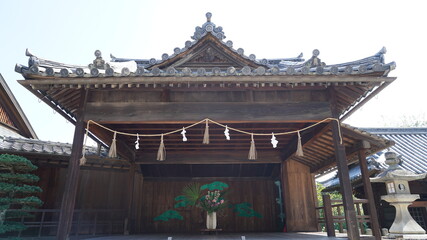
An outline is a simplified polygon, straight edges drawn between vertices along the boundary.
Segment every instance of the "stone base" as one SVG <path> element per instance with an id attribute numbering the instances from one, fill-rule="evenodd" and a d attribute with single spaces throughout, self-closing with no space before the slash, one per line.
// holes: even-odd
<path id="1" fill-rule="evenodd" d="M 403 234 L 405 235 L 399 234 L 390 234 L 382 238 L 384 239 L 388 239 L 403 240 L 427 240 L 427 234 Z"/>

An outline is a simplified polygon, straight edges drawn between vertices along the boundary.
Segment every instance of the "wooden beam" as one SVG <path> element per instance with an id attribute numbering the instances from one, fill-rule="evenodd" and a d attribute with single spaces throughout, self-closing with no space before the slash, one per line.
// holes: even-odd
<path id="1" fill-rule="evenodd" d="M 392 83 L 396 78 L 395 78 L 391 80 L 393 81 L 387 81 L 377 88 L 370 94 L 361 101 L 359 102 L 342 116 L 340 120 L 343 121 L 348 118 L 352 114 L 366 103 L 375 96 L 386 87 Z"/>
<path id="2" fill-rule="evenodd" d="M 82 154 L 83 142 L 85 125 L 83 120 L 85 112 L 85 107 L 88 91 L 83 90 L 81 91 L 80 106 L 79 112 L 77 118 L 73 141 L 71 154 L 69 162 L 68 169 L 61 206 L 60 214 L 59 218 L 57 235 L 57 239 L 61 240 L 65 240 L 69 239 L 69 235 L 71 228 L 78 185 L 79 174 L 80 172 L 80 167 L 79 165 Z"/>
<path id="3" fill-rule="evenodd" d="M 133 159 L 134 154 L 135 150 L 130 148 L 127 144 L 126 142 L 127 142 L 125 138 L 123 136 L 119 135 L 118 134 L 116 143 L 117 151 L 118 155 L 127 160 L 130 161 Z M 104 143 L 111 145 L 112 141 L 112 133 L 107 130 L 106 130 L 95 125 L 90 125 L 89 128 L 90 132 L 93 134 L 100 140 Z"/>
<path id="4" fill-rule="evenodd" d="M 334 156 L 324 161 L 324 165 L 321 167 L 317 169 L 312 169 L 312 173 L 319 173 L 323 171 L 327 170 L 333 167 L 336 163 L 336 156 Z M 347 158 L 352 155 L 357 153 L 358 149 L 353 146 L 351 147 L 344 148 L 347 155 Z M 348 161 L 347 160 L 347 165 L 351 164 Z"/>
<path id="5" fill-rule="evenodd" d="M 302 142 L 303 150 L 304 148 L 304 147 L 308 146 L 318 140 L 319 136 L 320 137 L 326 132 L 330 129 L 330 123 L 326 123 L 328 124 L 319 130 L 320 127 L 312 129 L 310 129 L 309 135 L 310 136 L 305 138 L 307 139 L 308 137 L 308 140 Z M 290 145 L 289 146 L 291 147 L 287 147 L 287 152 L 283 154 L 283 159 L 286 160 L 294 156 L 295 156 L 296 149 L 297 143 L 297 138 L 294 138 L 294 139 Z M 318 131 L 318 132 L 313 135 L 313 131 L 314 133 L 317 129 Z M 303 139 L 305 135 L 303 131 L 302 139 Z M 293 150 L 288 150 L 291 149 Z"/>
<path id="6" fill-rule="evenodd" d="M 76 125 L 76 121 L 73 114 L 66 111 L 58 107 L 60 105 L 59 104 L 55 102 L 55 104 L 49 97 L 49 99 L 39 91 L 35 91 L 29 86 L 23 86 L 25 87 L 37 97 L 42 101 L 52 108 L 53 110 L 57 112 L 62 116 L 68 121 L 74 125 Z M 106 146 L 106 145 L 97 139 L 96 135 L 95 137 L 90 131 L 89 133 L 89 137 L 90 137 L 96 142 L 101 145 Z"/>
<path id="7" fill-rule="evenodd" d="M 352 188 L 350 179 L 349 174 L 349 170 L 347 164 L 346 153 L 344 144 L 340 141 L 342 137 L 340 134 L 340 124 L 333 120 L 332 125 L 333 142 L 335 149 L 335 153 L 338 172 L 336 173 L 339 177 L 341 188 L 341 192 L 343 199 L 343 203 L 344 209 L 348 232 L 348 238 L 352 240 L 359 240 L 360 238 L 357 223 L 356 213 L 355 211 L 352 193 Z M 337 107 L 336 93 L 336 89 L 332 87 L 329 90 L 332 116 L 335 118 L 339 118 L 339 111 Z"/>
<path id="8" fill-rule="evenodd" d="M 138 77 L 122 77 L 100 78 L 55 78 L 47 79 L 25 80 L 17 80 L 22 85 L 36 86 L 41 85 L 79 85 L 112 84 L 142 84 L 165 83 L 180 83 L 184 84 L 191 83 L 237 83 L 235 82 L 244 83 L 267 83 L 271 82 L 278 83 L 330 83 L 338 82 L 336 83 L 351 82 L 393 82 L 397 77 L 385 77 L 363 76 L 301 76 L 279 75 L 271 75 L 269 76 L 229 76 L 191 77 L 184 76 L 180 77 L 173 76 L 163 77 L 142 76 Z"/>
<path id="9" fill-rule="evenodd" d="M 137 155 L 135 163 L 138 164 L 242 164 L 242 163 L 246 164 L 277 163 L 281 163 L 280 151 L 264 152 L 258 152 L 258 160 L 248 160 L 248 151 L 183 151 L 168 153 L 165 161 L 156 161 L 156 153 L 142 153 L 141 155 Z"/>
<path id="10" fill-rule="evenodd" d="M 283 122 L 290 121 L 318 121 L 332 116 L 327 102 L 286 103 L 231 103 L 218 102 L 194 103 L 184 102 L 178 103 L 174 102 L 168 103 L 159 102 L 141 103 L 135 103 L 123 102 L 121 103 L 88 103 L 87 108 L 87 115 L 85 115 L 85 120 L 93 120 L 99 122 L 147 122 L 171 122 L 194 121 L 201 120 L 205 118 L 211 118 L 216 121 L 268 121 L 272 122 L 277 121 Z"/>
<path id="11" fill-rule="evenodd" d="M 362 178 L 365 195 L 365 196 L 368 200 L 369 216 L 370 214 L 371 223 L 371 227 L 376 240 L 381 240 L 381 233 L 375 203 L 372 187 L 369 176 L 369 171 L 367 165 L 367 161 L 365 152 L 370 146 L 368 142 L 362 142 L 362 147 L 359 151 L 358 153 L 360 168 L 361 168 Z"/>
<path id="12" fill-rule="evenodd" d="M 379 146 L 384 148 L 388 146 L 387 145 L 379 141 L 373 137 L 366 135 L 368 134 L 363 134 L 359 132 L 343 127 L 341 129 L 342 133 L 346 135 L 347 136 L 363 141 L 366 141 L 372 144 L 379 145 Z"/>

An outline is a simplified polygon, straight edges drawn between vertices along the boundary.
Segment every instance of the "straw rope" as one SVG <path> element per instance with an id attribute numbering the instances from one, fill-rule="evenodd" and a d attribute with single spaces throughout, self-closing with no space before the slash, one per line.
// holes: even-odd
<path id="1" fill-rule="evenodd" d="M 90 123 L 98 126 L 106 130 L 110 131 L 114 133 L 115 132 L 120 135 L 130 136 L 151 137 L 159 137 L 162 135 L 167 136 L 165 135 L 170 135 L 181 131 L 184 129 L 188 129 L 200 124 L 203 123 L 209 122 L 228 129 L 237 132 L 249 135 L 260 136 L 271 136 L 271 133 L 254 133 L 242 130 L 225 125 L 208 118 L 202 120 L 185 127 L 181 128 L 171 131 L 163 133 L 153 134 L 130 133 L 116 131 L 104 126 L 92 120 L 88 120 L 88 128 Z M 339 124 L 339 120 L 335 118 L 326 118 L 309 126 L 296 130 L 284 132 L 274 132 L 274 135 L 278 136 L 279 135 L 288 135 L 293 134 L 307 130 L 325 122 L 335 121 Z M 339 128 L 340 143 L 342 143 L 341 131 Z"/>
<path id="2" fill-rule="evenodd" d="M 90 125 L 93 124 L 108 131 L 113 132 L 115 136 L 116 134 L 128 136 L 141 137 L 162 137 L 168 135 L 174 134 L 193 127 L 200 124 L 205 123 L 206 125 L 205 129 L 207 129 L 209 122 L 217 125 L 226 129 L 245 134 L 250 135 L 252 139 L 254 135 L 255 136 L 271 136 L 273 133 L 255 133 L 246 131 L 228 126 L 207 118 L 187 126 L 171 131 L 163 133 L 153 134 L 129 133 L 124 132 L 116 131 L 96 122 L 92 120 L 88 120 L 86 130 L 86 136 L 84 145 L 86 144 L 86 140 Z M 335 121 L 340 126 L 340 120 L 336 118 L 326 118 L 309 126 L 296 130 L 284 132 L 273 132 L 274 136 L 297 134 L 300 139 L 300 132 L 304 131 L 326 122 L 330 122 Z M 338 131 L 340 143 L 341 145 L 343 141 L 340 127 Z M 205 130 L 205 135 L 208 134 Z M 84 151 L 83 156 L 84 158 Z"/>

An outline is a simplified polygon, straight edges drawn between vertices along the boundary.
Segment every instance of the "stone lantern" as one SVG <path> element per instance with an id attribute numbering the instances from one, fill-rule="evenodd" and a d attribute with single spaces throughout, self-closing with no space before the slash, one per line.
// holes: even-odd
<path id="1" fill-rule="evenodd" d="M 371 182 L 384 182 L 386 185 L 387 195 L 381 196 L 381 199 L 390 203 L 390 205 L 394 206 L 396 210 L 396 214 L 395 219 L 389 231 L 389 237 L 403 239 L 427 239 L 426 231 L 413 219 L 408 210 L 408 206 L 421 196 L 417 194 L 410 194 L 409 181 L 411 181 L 425 178 L 427 173 L 420 174 L 416 174 L 407 170 L 402 169 L 400 166 L 401 161 L 400 155 L 398 158 L 395 152 L 386 152 L 385 155 L 386 160 L 385 163 L 389 165 L 387 170 L 379 174 L 375 178 L 370 178 Z"/>

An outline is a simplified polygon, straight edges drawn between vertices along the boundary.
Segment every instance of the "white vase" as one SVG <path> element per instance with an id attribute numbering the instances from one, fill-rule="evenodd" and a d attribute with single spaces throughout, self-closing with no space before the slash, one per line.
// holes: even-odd
<path id="1" fill-rule="evenodd" d="M 207 229 L 216 229 L 217 225 L 217 223 L 216 212 L 211 212 L 213 213 L 207 213 L 206 224 Z"/>

